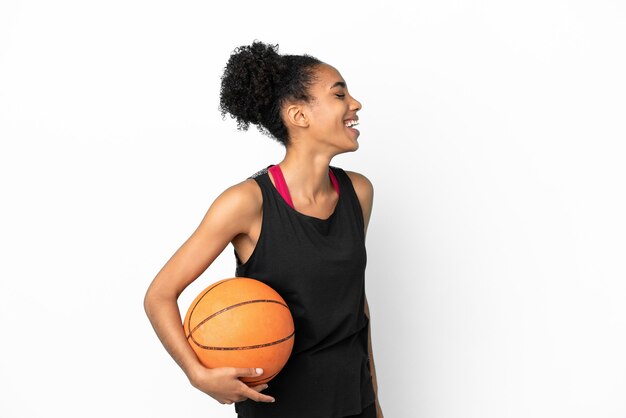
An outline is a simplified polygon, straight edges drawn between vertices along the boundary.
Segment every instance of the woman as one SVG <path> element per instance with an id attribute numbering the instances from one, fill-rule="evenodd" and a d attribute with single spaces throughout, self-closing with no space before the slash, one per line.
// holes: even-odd
<path id="1" fill-rule="evenodd" d="M 328 165 L 335 155 L 358 150 L 358 131 L 353 128 L 362 105 L 349 94 L 345 81 L 336 69 L 308 55 L 279 55 L 276 46 L 256 42 L 237 48 L 230 57 L 222 77 L 220 111 L 236 119 L 240 129 L 247 130 L 252 123 L 262 132 L 283 144 L 287 151 L 280 164 L 269 166 L 221 193 L 208 210 L 197 229 L 157 274 L 146 293 L 144 304 L 146 312 L 161 342 L 188 377 L 192 385 L 223 404 L 234 404 L 239 417 L 306 418 L 383 417 L 376 395 L 377 390 L 369 327 L 369 311 L 365 297 L 364 276 L 366 261 L 365 236 L 373 202 L 373 186 L 365 176 Z M 183 290 L 207 269 L 230 242 L 234 246 L 237 276 L 250 277 L 266 282 L 285 299 L 294 318 L 295 340 L 291 356 L 281 372 L 269 383 L 250 388 L 237 378 L 258 375 L 254 368 L 206 368 L 200 364 L 184 336 L 177 299 Z"/>

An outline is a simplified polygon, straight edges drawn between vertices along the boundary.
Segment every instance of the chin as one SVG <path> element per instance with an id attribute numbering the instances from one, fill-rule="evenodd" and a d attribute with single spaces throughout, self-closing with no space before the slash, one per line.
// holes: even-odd
<path id="1" fill-rule="evenodd" d="M 359 147 L 359 145 L 360 144 L 356 143 L 349 147 L 346 147 L 342 149 L 337 153 L 339 154 L 353 152 L 357 151 Z"/>
<path id="2" fill-rule="evenodd" d="M 360 144 L 358 140 L 359 137 L 358 136 L 354 139 L 355 149 L 355 150 L 359 148 Z"/>
<path id="3" fill-rule="evenodd" d="M 352 147 L 347 151 L 349 152 L 353 152 L 359 149 L 359 143 L 357 142 L 355 142 L 353 147 Z"/>

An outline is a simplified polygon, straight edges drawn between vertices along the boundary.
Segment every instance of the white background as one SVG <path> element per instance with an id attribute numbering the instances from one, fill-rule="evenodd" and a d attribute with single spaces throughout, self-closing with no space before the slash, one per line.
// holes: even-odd
<path id="1" fill-rule="evenodd" d="M 625 219 L 626 7 L 622 1 L 555 1 L 279 2 L 61 1 L 1 1 L 0 6 L 0 211 L 0 417 L 235 417 L 233 405 L 222 405 L 192 387 L 158 341 L 142 308 L 144 292 L 157 272 L 197 226 L 213 200 L 225 189 L 284 157 L 284 148 L 256 130 L 237 132 L 235 122 L 218 113 L 220 75 L 233 48 L 258 40 L 279 44 L 281 53 L 309 53 L 339 69 L 352 94 L 362 102 L 359 151 L 338 156 L 330 164 L 365 174 L 375 184 L 375 202 L 367 238 L 368 262 L 366 277 L 380 399 L 386 418 L 626 417 L 626 223 Z M 183 314 L 196 293 L 212 282 L 234 275 L 235 261 L 231 245 L 179 300 Z"/>

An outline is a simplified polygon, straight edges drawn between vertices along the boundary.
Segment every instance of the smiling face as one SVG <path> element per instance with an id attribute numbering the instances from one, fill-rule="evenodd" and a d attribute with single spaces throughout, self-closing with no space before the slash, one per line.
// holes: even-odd
<path id="1" fill-rule="evenodd" d="M 306 129 L 305 135 L 318 142 L 332 148 L 338 148 L 340 152 L 355 151 L 359 146 L 357 139 L 360 134 L 358 130 L 352 127 L 358 120 L 357 113 L 363 105 L 350 95 L 345 81 L 339 72 L 333 67 L 327 64 L 321 64 L 315 67 L 315 83 L 309 88 L 309 94 L 314 98 L 311 102 L 303 105 L 302 112 L 306 117 L 305 126 L 299 126 Z"/>

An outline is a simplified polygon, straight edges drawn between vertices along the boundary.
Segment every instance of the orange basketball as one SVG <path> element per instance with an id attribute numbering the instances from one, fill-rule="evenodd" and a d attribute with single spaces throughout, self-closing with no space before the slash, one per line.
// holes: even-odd
<path id="1" fill-rule="evenodd" d="M 254 279 L 242 277 L 236 277 L 219 281 L 206 288 L 197 296 L 188 309 L 183 325 L 185 334 L 189 343 L 203 365 L 209 368 L 224 367 L 251 367 L 263 369 L 263 374 L 255 377 L 240 377 L 242 381 L 250 386 L 266 383 L 273 379 L 285 365 L 292 351 L 295 332 L 293 318 L 286 303 L 278 293 L 266 284 Z"/>

